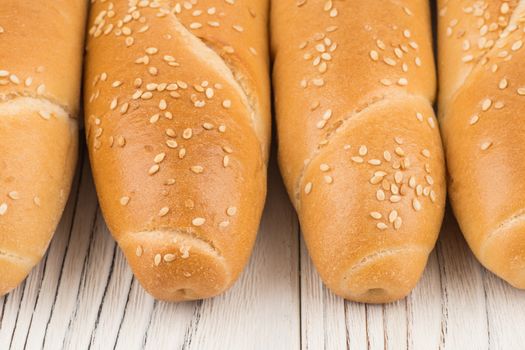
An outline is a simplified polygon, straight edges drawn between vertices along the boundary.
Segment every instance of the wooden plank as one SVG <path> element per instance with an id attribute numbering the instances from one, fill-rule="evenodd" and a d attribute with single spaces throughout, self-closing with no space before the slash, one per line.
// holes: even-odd
<path id="1" fill-rule="evenodd" d="M 86 159 L 83 164 L 80 184 L 79 197 L 77 205 L 76 214 L 72 227 L 70 239 L 66 252 L 63 264 L 61 268 L 61 275 L 58 283 L 58 287 L 45 334 L 43 339 L 44 349 L 58 349 L 62 348 L 68 328 L 78 306 L 77 299 L 79 292 L 80 284 L 96 217 L 97 207 L 96 195 L 93 187 L 89 168 L 89 164 Z"/>
<path id="2" fill-rule="evenodd" d="M 23 295 L 25 288 L 25 282 L 18 288 L 17 288 L 5 297 L 3 312 L 2 322 L 0 330 L 0 349 L 9 349 L 11 344 L 12 339 L 18 318 L 20 305 Z"/>
<path id="3" fill-rule="evenodd" d="M 115 341 L 117 350 L 129 350 L 142 349 L 146 340 L 146 334 L 150 324 L 155 302 L 153 298 L 146 294 L 140 285 L 137 280 L 133 279 L 131 290 L 129 294 L 127 303 L 119 332 Z M 98 343 L 103 343 L 104 339 L 98 339 Z M 128 266 L 129 275 L 131 273 Z"/>
<path id="4" fill-rule="evenodd" d="M 441 283 L 441 292 L 443 307 L 441 349 L 488 349 L 489 340 L 488 335 L 486 305 L 481 270 L 480 266 L 468 248 L 453 216 L 448 212 L 445 218 L 441 238 L 438 243 L 438 259 L 440 267 Z"/>
<path id="5" fill-rule="evenodd" d="M 77 306 L 71 318 L 69 326 L 65 335 L 64 346 L 67 349 L 86 349 L 90 343 L 92 335 L 95 329 L 95 325 L 105 296 L 111 273 L 116 249 L 116 245 L 105 225 L 101 212 L 99 211 L 96 216 L 96 220 L 89 248 L 87 257 L 84 264 L 84 269 L 77 299 Z M 106 299 L 108 303 L 113 303 L 113 300 Z"/>
<path id="6" fill-rule="evenodd" d="M 341 349 L 346 348 L 346 338 L 345 305 L 343 299 L 337 297 L 324 286 L 309 256 L 303 240 L 301 240 L 301 326 L 302 332 L 301 337 L 302 349 Z"/>
<path id="7" fill-rule="evenodd" d="M 497 277 L 485 269 L 483 272 L 483 278 L 486 300 L 489 335 L 489 349 L 523 349 L 525 346 L 525 291 L 514 288 Z"/>
<path id="8" fill-rule="evenodd" d="M 345 317 L 346 326 L 347 348 L 353 350 L 368 349 L 367 328 L 367 318 L 366 305 L 361 303 L 345 302 L 345 309 L 346 319 Z"/>
<path id="9" fill-rule="evenodd" d="M 408 331 L 407 298 L 384 306 L 383 311 L 384 336 L 385 340 L 385 349 L 399 349 L 408 348 L 408 337 L 407 335 Z"/>
<path id="10" fill-rule="evenodd" d="M 122 252 L 120 249 L 116 249 L 112 272 L 109 277 L 109 281 L 103 304 L 101 305 L 100 312 L 94 333 L 93 332 L 91 347 L 94 349 L 101 349 L 108 346 L 108 343 L 116 344 L 120 328 L 126 311 L 126 307 L 132 289 L 133 276 Z M 138 330 L 134 327 L 129 330 L 129 337 Z M 145 309 L 151 311 L 145 303 L 140 303 Z"/>
<path id="11" fill-rule="evenodd" d="M 413 350 L 426 349 L 439 349 L 441 341 L 441 328 L 443 316 L 442 311 L 441 283 L 439 263 L 437 258 L 436 249 L 430 255 L 424 274 L 415 289 L 406 299 L 407 305 L 407 338 L 408 348 Z"/>

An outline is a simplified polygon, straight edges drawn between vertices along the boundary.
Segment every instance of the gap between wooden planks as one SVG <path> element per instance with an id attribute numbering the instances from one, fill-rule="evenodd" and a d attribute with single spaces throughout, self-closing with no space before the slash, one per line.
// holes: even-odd
<path id="1" fill-rule="evenodd" d="M 123 256 L 110 236 L 98 207 L 87 160 L 83 157 L 70 200 L 48 253 L 26 282 L 6 297 L 0 299 L 0 349 L 242 349 L 525 349 L 525 292 L 514 289 L 480 267 L 467 248 L 452 216 L 448 212 L 438 244 L 431 256 L 424 276 L 412 294 L 404 300 L 389 305 L 367 305 L 348 302 L 337 297 L 324 288 L 299 237 L 299 228 L 295 214 L 286 196 L 275 163 L 270 168 L 268 201 L 254 253 L 244 274 L 229 292 L 215 299 L 189 303 L 173 304 L 153 301 L 133 278 Z"/>

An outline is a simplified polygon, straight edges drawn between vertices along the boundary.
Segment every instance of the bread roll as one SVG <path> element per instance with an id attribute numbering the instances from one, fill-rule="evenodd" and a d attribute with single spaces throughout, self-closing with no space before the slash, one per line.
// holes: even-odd
<path id="1" fill-rule="evenodd" d="M 89 32 L 85 94 L 87 140 L 95 182 L 102 210 L 110 230 L 122 249 L 137 278 L 147 291 L 158 299 L 176 301 L 211 297 L 224 291 L 236 280 L 246 263 L 255 239 L 266 194 L 266 170 L 270 126 L 267 33 L 268 1 L 239 0 L 179 1 L 116 0 L 111 2 L 93 1 Z"/>
<path id="2" fill-rule="evenodd" d="M 77 158 L 78 136 L 77 116 L 78 112 L 85 18 L 87 6 L 86 2 L 77 0 L 35 1 L 1 0 L 0 5 L 0 99 L 0 297 L 18 285 L 43 256 L 58 223 L 68 197 Z"/>
<path id="3" fill-rule="evenodd" d="M 399 1 L 360 0 L 356 1 L 300 0 L 296 1 L 273 1 L 272 6 L 272 50 L 274 57 L 274 83 L 279 142 L 279 161 L 289 194 L 297 210 L 305 240 L 312 259 L 326 285 L 335 293 L 350 300 L 375 303 L 388 302 L 404 297 L 415 285 L 424 269 L 429 254 L 435 243 L 443 217 L 445 199 L 444 162 L 438 126 L 432 108 L 436 86 L 431 41 L 431 27 L 429 4 L 423 0 Z"/>
<path id="4" fill-rule="evenodd" d="M 478 259 L 487 268 L 518 288 L 525 288 L 525 126 L 521 114 L 525 109 L 525 50 L 523 46 L 525 23 L 525 2 L 516 0 L 510 1 L 492 0 L 467 4 L 460 1 L 439 1 L 439 27 L 440 77 L 441 89 L 439 106 L 449 172 L 449 188 L 451 203 L 467 242 Z"/>

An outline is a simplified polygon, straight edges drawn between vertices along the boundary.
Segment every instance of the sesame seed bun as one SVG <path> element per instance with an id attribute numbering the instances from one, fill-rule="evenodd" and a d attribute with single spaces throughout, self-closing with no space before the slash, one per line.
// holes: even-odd
<path id="1" fill-rule="evenodd" d="M 158 299 L 176 301 L 206 298 L 219 294 L 231 286 L 245 266 L 254 244 L 266 194 L 266 169 L 270 128 L 267 33 L 268 1 L 222 0 L 179 4 L 175 1 L 133 1 L 121 0 L 110 3 L 96 2 L 92 4 L 89 32 L 85 93 L 87 138 L 94 178 L 103 213 L 110 229 L 126 256 L 137 278 L 149 293 Z"/>
<path id="2" fill-rule="evenodd" d="M 27 275 L 43 256 L 59 221 L 69 193 L 77 158 L 78 138 L 77 114 L 79 105 L 81 67 L 86 5 L 83 1 L 32 1 L 2 0 L 0 6 L 0 116 L 0 296 L 15 288 Z"/>
<path id="3" fill-rule="evenodd" d="M 273 74 L 279 141 L 279 161 L 288 191 L 298 213 L 306 244 L 313 261 L 326 285 L 337 294 L 350 300 L 375 303 L 388 302 L 404 297 L 415 285 L 423 272 L 428 256 L 436 241 L 443 217 L 446 197 L 444 159 L 439 130 L 432 107 L 436 88 L 431 39 L 430 5 L 423 1 L 328 1 L 275 1 L 272 5 L 272 46 L 274 58 Z"/>
<path id="4" fill-rule="evenodd" d="M 440 79 L 442 90 L 440 98 L 440 114 L 449 172 L 449 190 L 452 206 L 466 240 L 476 256 L 484 266 L 516 287 L 525 289 L 525 230 L 524 225 L 525 199 L 525 124 L 522 120 L 522 112 L 525 101 L 525 49 L 523 45 L 525 38 L 525 4 L 521 1 L 488 1 L 468 8 L 461 3 L 440 1 L 439 6 Z"/>

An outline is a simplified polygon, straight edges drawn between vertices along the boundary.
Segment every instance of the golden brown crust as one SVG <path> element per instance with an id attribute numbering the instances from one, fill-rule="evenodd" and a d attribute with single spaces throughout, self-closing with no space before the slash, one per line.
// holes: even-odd
<path id="1" fill-rule="evenodd" d="M 267 1 L 200 1 L 182 6 L 176 1 L 143 1 L 134 6 L 133 2 L 121 0 L 111 4 L 97 1 L 92 4 L 86 76 L 86 127 L 93 172 L 101 205 L 110 230 L 119 243 L 140 282 L 155 297 L 166 300 L 183 300 L 210 297 L 223 291 L 233 283 L 245 265 L 254 242 L 264 202 L 269 131 L 268 63 L 266 41 Z"/>
<path id="2" fill-rule="evenodd" d="M 522 66 L 525 59 L 525 52 L 523 48 L 525 15 L 525 1 L 486 1 L 471 8 L 458 1 L 441 1 L 440 6 L 439 28 L 441 57 L 444 61 L 440 77 L 443 83 L 444 91 L 440 99 L 441 119 L 448 163 L 450 198 L 461 228 L 471 248 L 481 263 L 516 287 L 525 288 L 525 243 L 523 225 L 525 181 L 523 177 L 525 170 L 524 142 L 525 126 L 519 114 L 525 99 L 525 71 Z M 448 66 L 458 66 L 453 70 Z M 450 23 L 457 24 L 451 28 Z"/>
<path id="3" fill-rule="evenodd" d="M 27 1 L 9 0 L 3 0 L 0 5 L 0 47 L 4 53 L 0 57 L 0 100 L 13 95 L 20 95 L 44 98 L 56 103 L 66 109 L 74 118 L 78 117 L 79 81 L 87 4 L 84 0 Z"/>
<path id="4" fill-rule="evenodd" d="M 401 298 L 411 290 L 419 278 L 439 232 L 445 203 L 444 163 L 439 133 L 431 105 L 435 91 L 435 79 L 431 43 L 429 8 L 424 1 L 290 1 L 272 2 L 272 49 L 274 57 L 274 82 L 280 146 L 280 165 L 291 197 L 298 212 L 309 251 L 324 281 L 335 293 L 352 300 L 371 302 L 386 302 Z"/>
<path id="5" fill-rule="evenodd" d="M 43 256 L 59 220 L 68 196 L 76 162 L 78 145 L 78 127 L 75 119 L 78 108 L 85 11 L 87 7 L 85 1 L 44 1 L 28 2 L 13 0 L 0 1 L 0 49 L 3 53 L 0 57 L 0 278 L 0 295 L 5 294 L 19 284 Z"/>

